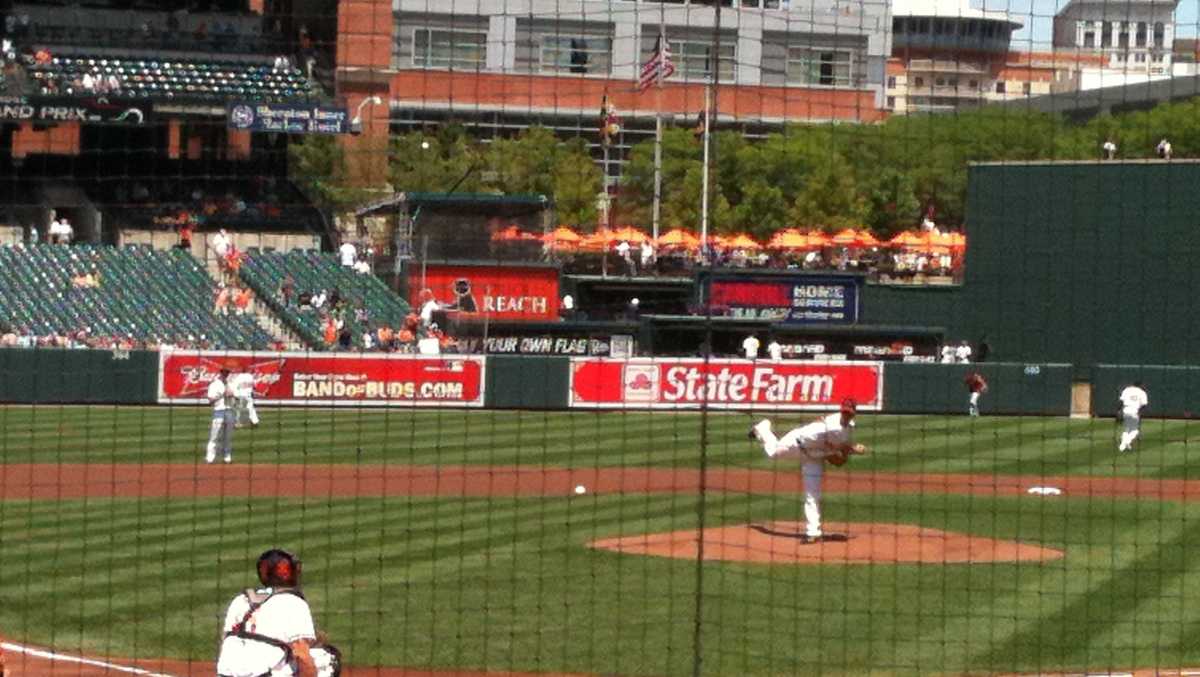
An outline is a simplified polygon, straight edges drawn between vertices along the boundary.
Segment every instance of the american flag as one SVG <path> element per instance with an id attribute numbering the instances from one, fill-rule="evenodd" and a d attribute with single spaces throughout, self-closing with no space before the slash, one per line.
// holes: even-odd
<path id="1" fill-rule="evenodd" d="M 671 55 L 669 45 L 665 39 L 660 35 L 657 39 L 654 52 L 650 59 L 642 66 L 639 82 L 639 90 L 644 90 L 654 85 L 660 78 L 664 80 L 675 72 L 675 68 L 671 60 Z"/>

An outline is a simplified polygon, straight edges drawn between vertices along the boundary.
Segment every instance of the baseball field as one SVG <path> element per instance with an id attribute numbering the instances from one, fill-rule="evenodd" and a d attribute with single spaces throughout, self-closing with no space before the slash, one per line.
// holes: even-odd
<path id="1" fill-rule="evenodd" d="M 826 472 L 824 507 L 831 542 L 800 543 L 804 499 L 795 463 L 768 461 L 745 435 L 753 419 L 744 414 L 264 409 L 262 426 L 236 432 L 234 464 L 203 465 L 209 413 L 192 407 L 37 407 L 0 408 L 0 632 L 17 675 L 76 674 L 211 674 L 220 617 L 233 594 L 253 583 L 252 561 L 268 546 L 291 547 L 305 561 L 305 589 L 318 624 L 345 653 L 353 675 L 516 673 L 637 675 L 939 675 L 1177 670 L 1200 665 L 1200 588 L 1189 584 L 1200 572 L 1200 505 L 1200 422 L 1147 420 L 1136 453 L 1117 455 L 1113 420 L 1022 417 L 859 416 L 857 437 L 872 453 Z M 61 657 L 53 667 L 25 651 L 33 648 Z M 776 418 L 777 431 L 807 420 L 803 415 Z"/>

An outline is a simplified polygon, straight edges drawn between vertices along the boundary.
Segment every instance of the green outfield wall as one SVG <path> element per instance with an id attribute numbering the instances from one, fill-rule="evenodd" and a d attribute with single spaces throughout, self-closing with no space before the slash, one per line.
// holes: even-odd
<path id="1" fill-rule="evenodd" d="M 979 372 L 988 382 L 988 391 L 980 398 L 980 410 L 983 415 L 996 414 L 1068 415 L 1070 411 L 1072 378 L 1075 371 L 1073 365 L 995 363 L 973 364 L 928 364 L 896 363 L 884 367 L 884 411 L 888 413 L 956 414 L 967 412 L 968 394 L 964 381 L 969 372 Z"/>
<path id="2" fill-rule="evenodd" d="M 955 308 L 958 322 L 946 322 L 971 336 L 988 334 L 994 359 L 1012 361 L 1046 361 L 1079 364 L 1083 378 L 1094 364 L 1186 365 L 1200 362 L 1200 344 L 1193 340 L 1200 332 L 1200 238 L 1197 234 L 1197 217 L 1200 213 L 1200 162 L 1131 161 L 1119 162 L 981 164 L 970 167 L 967 216 L 968 245 L 962 301 Z M 925 323 L 925 317 L 912 317 L 909 323 Z"/>
<path id="3" fill-rule="evenodd" d="M 1121 390 L 1132 383 L 1140 381 L 1149 396 L 1150 404 L 1144 412 L 1146 417 L 1193 418 L 1200 409 L 1200 367 L 1178 366 L 1138 366 L 1101 364 L 1092 369 L 1092 403 L 1093 413 L 1098 416 L 1114 416 L 1118 408 L 1118 397 Z"/>
<path id="4" fill-rule="evenodd" d="M 147 404 L 156 402 L 158 370 L 158 353 L 149 351 L 126 351 L 47 349 L 0 349 L 0 401 L 14 403 L 88 403 Z"/>
<path id="5" fill-rule="evenodd" d="M 570 358 L 561 357 L 512 356 L 488 356 L 485 383 L 485 406 L 492 408 L 552 409 L 567 409 Z"/>

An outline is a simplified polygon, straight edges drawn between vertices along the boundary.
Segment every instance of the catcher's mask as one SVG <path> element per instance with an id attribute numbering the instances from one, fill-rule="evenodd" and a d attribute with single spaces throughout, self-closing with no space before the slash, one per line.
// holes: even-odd
<path id="1" fill-rule="evenodd" d="M 301 560 L 291 553 L 281 549 L 272 549 L 264 552 L 258 560 L 256 569 L 259 579 L 262 584 L 269 587 L 299 587 L 301 568 Z"/>

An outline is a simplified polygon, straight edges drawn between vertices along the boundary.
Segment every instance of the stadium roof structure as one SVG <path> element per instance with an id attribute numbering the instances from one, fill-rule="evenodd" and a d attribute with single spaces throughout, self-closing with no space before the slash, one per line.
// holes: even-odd
<path id="1" fill-rule="evenodd" d="M 501 216 L 511 216 L 539 212 L 548 208 L 552 202 L 547 196 L 536 194 L 523 194 L 503 195 L 480 193 L 399 192 L 388 197 L 363 206 L 356 210 L 356 216 L 361 217 L 387 210 L 422 207 L 460 210 L 465 211 L 482 211 Z"/>
<path id="2" fill-rule="evenodd" d="M 1015 110 L 1029 110 L 1047 113 L 1059 113 L 1079 123 L 1103 113 L 1116 114 L 1133 111 L 1148 110 L 1161 103 L 1185 100 L 1200 96 L 1200 76 L 1183 76 L 1152 81 L 1117 85 L 1089 90 L 1064 92 L 994 103 L 988 107 Z"/>
<path id="3" fill-rule="evenodd" d="M 892 17 L 933 17 L 949 19 L 967 19 L 1006 22 L 1017 28 L 1023 26 L 1022 22 L 1014 18 L 1010 12 L 999 10 L 985 10 L 971 7 L 967 0 L 894 0 L 892 11 Z"/>

